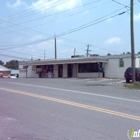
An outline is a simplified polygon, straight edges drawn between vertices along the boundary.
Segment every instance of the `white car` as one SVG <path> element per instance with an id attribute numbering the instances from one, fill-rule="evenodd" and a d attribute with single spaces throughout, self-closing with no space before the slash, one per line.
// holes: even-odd
<path id="1" fill-rule="evenodd" d="M 9 78 L 17 78 L 17 75 L 16 74 L 12 74 L 7 77 Z"/>

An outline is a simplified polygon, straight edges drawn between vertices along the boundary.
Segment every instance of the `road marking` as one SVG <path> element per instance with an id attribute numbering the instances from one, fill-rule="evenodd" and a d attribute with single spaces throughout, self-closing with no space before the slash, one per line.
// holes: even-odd
<path id="1" fill-rule="evenodd" d="M 122 80 L 118 82 L 115 83 L 124 83 L 125 81 L 126 80 Z"/>
<path id="2" fill-rule="evenodd" d="M 87 83 L 96 82 L 109 81 L 114 79 L 99 79 L 101 80 L 93 81 L 87 81 Z"/>
<path id="3" fill-rule="evenodd" d="M 124 81 L 126 80 L 122 80 L 120 81 L 116 82 L 118 81 L 114 82 L 112 82 L 108 84 L 118 84 L 126 82 Z"/>
<path id="4" fill-rule="evenodd" d="M 24 95 L 28 96 L 42 99 L 55 102 L 69 105 L 82 108 L 95 111 L 107 114 L 121 117 L 134 120 L 139 121 L 140 121 L 140 116 L 136 116 L 132 115 L 119 112 L 106 109 L 96 107 L 83 104 L 77 103 L 78 102 L 73 102 L 65 100 L 63 100 L 59 99 L 46 96 L 39 95 L 31 93 L 21 91 L 10 89 L 0 87 L 0 91 L 1 90 L 9 92 L 18 94 L 23 95 Z"/>
<path id="5" fill-rule="evenodd" d="M 66 79 L 69 81 L 84 81 L 93 80 L 91 78 L 89 79 Z"/>
<path id="6" fill-rule="evenodd" d="M 117 100 L 121 100 L 131 102 L 140 103 L 140 101 L 139 100 L 135 100 L 124 98 L 111 96 L 98 94 L 96 93 L 83 92 L 81 91 L 71 90 L 59 88 L 50 87 L 44 86 L 35 85 L 29 84 L 20 83 L 12 82 L 6 82 L 0 81 L 0 82 L 14 84 L 27 86 L 32 87 L 36 87 L 49 89 L 63 91 L 68 92 L 81 94 L 94 96 L 106 98 L 109 98 Z"/>

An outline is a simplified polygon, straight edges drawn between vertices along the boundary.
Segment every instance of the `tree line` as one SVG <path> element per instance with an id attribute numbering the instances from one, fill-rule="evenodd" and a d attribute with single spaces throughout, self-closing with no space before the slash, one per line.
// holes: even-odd
<path id="1" fill-rule="evenodd" d="M 11 60 L 7 62 L 6 61 L 6 65 L 1 59 L 0 61 L 0 65 L 4 66 L 10 69 L 17 69 L 15 70 L 19 69 L 19 61 L 17 60 Z"/>

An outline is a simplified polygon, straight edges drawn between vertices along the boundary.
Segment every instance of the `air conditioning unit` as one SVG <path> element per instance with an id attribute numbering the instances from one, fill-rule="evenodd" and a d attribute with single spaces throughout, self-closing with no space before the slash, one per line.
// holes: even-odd
<path id="1" fill-rule="evenodd" d="M 99 54 L 90 54 L 90 58 L 91 57 L 99 56 Z"/>
<path id="2" fill-rule="evenodd" d="M 71 56 L 71 58 L 80 58 L 85 56 L 83 55 L 73 55 L 75 56 Z"/>

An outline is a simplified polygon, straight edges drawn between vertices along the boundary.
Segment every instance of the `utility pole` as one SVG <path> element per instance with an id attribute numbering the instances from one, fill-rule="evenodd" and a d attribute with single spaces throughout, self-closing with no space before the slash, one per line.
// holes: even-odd
<path id="1" fill-rule="evenodd" d="M 55 59 L 57 59 L 57 47 L 56 40 L 56 36 L 54 39 L 55 52 Z"/>
<path id="2" fill-rule="evenodd" d="M 45 49 L 44 52 L 44 61 L 46 56 L 45 55 Z"/>
<path id="3" fill-rule="evenodd" d="M 136 82 L 135 81 L 135 53 L 134 38 L 134 4 L 133 0 L 130 0 L 131 9 L 130 20 L 130 25 L 131 39 L 131 60 L 132 74 L 132 83 Z"/>
<path id="4" fill-rule="evenodd" d="M 74 55 L 75 57 L 76 49 L 76 48 L 74 48 Z"/>
<path id="5" fill-rule="evenodd" d="M 89 50 L 89 45 L 88 43 L 86 53 L 86 57 L 90 56 L 89 55 L 89 52 L 92 50 Z"/>

